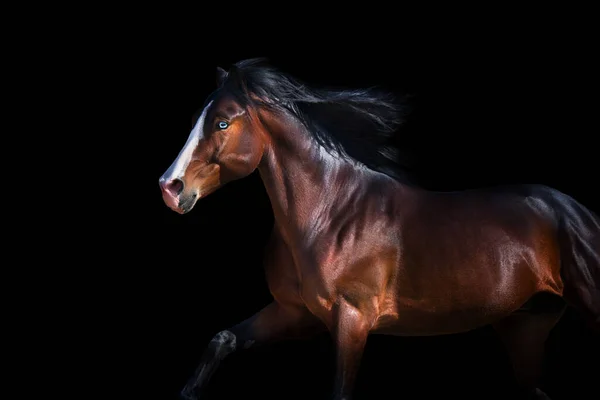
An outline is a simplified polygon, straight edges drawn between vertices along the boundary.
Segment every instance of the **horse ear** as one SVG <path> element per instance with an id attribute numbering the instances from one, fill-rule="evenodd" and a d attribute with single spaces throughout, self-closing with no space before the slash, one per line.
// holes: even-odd
<path id="1" fill-rule="evenodd" d="M 220 67 L 217 67 L 217 84 L 219 87 L 222 86 L 228 75 L 227 71 Z"/>
<path id="2" fill-rule="evenodd" d="M 227 80 L 233 85 L 234 85 L 244 91 L 246 91 L 245 81 L 244 80 L 242 75 L 242 71 L 236 66 L 234 65 L 233 64 L 227 73 Z"/>

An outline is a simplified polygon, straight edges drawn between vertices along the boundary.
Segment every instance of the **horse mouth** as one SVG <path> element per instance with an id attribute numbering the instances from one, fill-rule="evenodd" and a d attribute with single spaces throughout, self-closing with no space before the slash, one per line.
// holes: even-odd
<path id="1" fill-rule="evenodd" d="M 177 209 L 175 209 L 175 211 L 181 214 L 185 214 L 192 210 L 193 208 L 200 196 L 199 196 L 198 192 L 193 192 L 191 195 L 180 198 L 179 203 Z"/>
<path id="2" fill-rule="evenodd" d="M 194 207 L 199 199 L 203 198 L 212 193 L 219 188 L 219 184 L 207 187 L 202 190 L 195 190 L 188 194 L 181 194 L 180 196 L 174 197 L 168 194 L 163 193 L 163 199 L 166 205 L 172 210 L 182 215 L 187 213 L 191 211 Z"/>
<path id="3" fill-rule="evenodd" d="M 163 192 L 163 201 L 171 210 L 176 212 L 180 214 L 184 214 L 189 212 L 194 206 L 198 198 L 198 193 L 194 191 L 191 195 L 183 196 L 172 196 L 171 194 Z"/>

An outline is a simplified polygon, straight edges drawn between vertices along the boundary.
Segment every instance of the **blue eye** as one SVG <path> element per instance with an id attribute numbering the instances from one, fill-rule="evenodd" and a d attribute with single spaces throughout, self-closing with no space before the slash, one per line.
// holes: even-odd
<path id="1" fill-rule="evenodd" d="M 219 121 L 217 125 L 219 129 L 226 129 L 228 127 L 228 123 L 224 121 Z"/>

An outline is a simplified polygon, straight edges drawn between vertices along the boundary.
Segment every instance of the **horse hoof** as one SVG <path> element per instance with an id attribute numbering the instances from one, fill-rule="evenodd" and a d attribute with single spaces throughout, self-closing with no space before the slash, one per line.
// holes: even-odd
<path id="1" fill-rule="evenodd" d="M 536 388 L 535 391 L 535 400 L 551 400 L 551 399 L 548 395 L 538 388 Z"/>
<path id="2" fill-rule="evenodd" d="M 180 396 L 183 400 L 199 400 L 199 397 L 194 389 L 191 389 L 186 387 L 181 391 Z"/>

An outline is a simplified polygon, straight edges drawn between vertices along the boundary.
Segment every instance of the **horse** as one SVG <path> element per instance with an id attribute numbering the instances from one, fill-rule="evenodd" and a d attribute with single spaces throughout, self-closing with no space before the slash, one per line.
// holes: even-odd
<path id="1" fill-rule="evenodd" d="M 182 398 L 197 399 L 222 360 L 234 351 L 281 340 L 304 338 L 327 331 L 335 344 L 334 400 L 350 399 L 368 335 L 427 336 L 460 333 L 491 324 L 505 345 L 519 386 L 536 399 L 550 398 L 539 388 L 544 342 L 568 305 L 578 310 L 594 331 L 600 331 L 600 218 L 570 196 L 548 186 L 533 184 L 508 185 L 448 192 L 429 191 L 407 180 L 388 142 L 403 120 L 403 105 L 389 93 L 376 89 L 317 89 L 274 67 L 265 59 L 246 59 L 232 65 L 228 71 L 217 67 L 217 89 L 209 95 L 183 149 L 158 181 L 164 202 L 172 210 L 183 215 L 191 211 L 197 202 L 228 183 L 258 171 L 272 206 L 274 222 L 264 261 L 266 278 L 273 301 L 248 319 L 217 333 L 207 345 L 196 370 L 181 392 Z"/>

